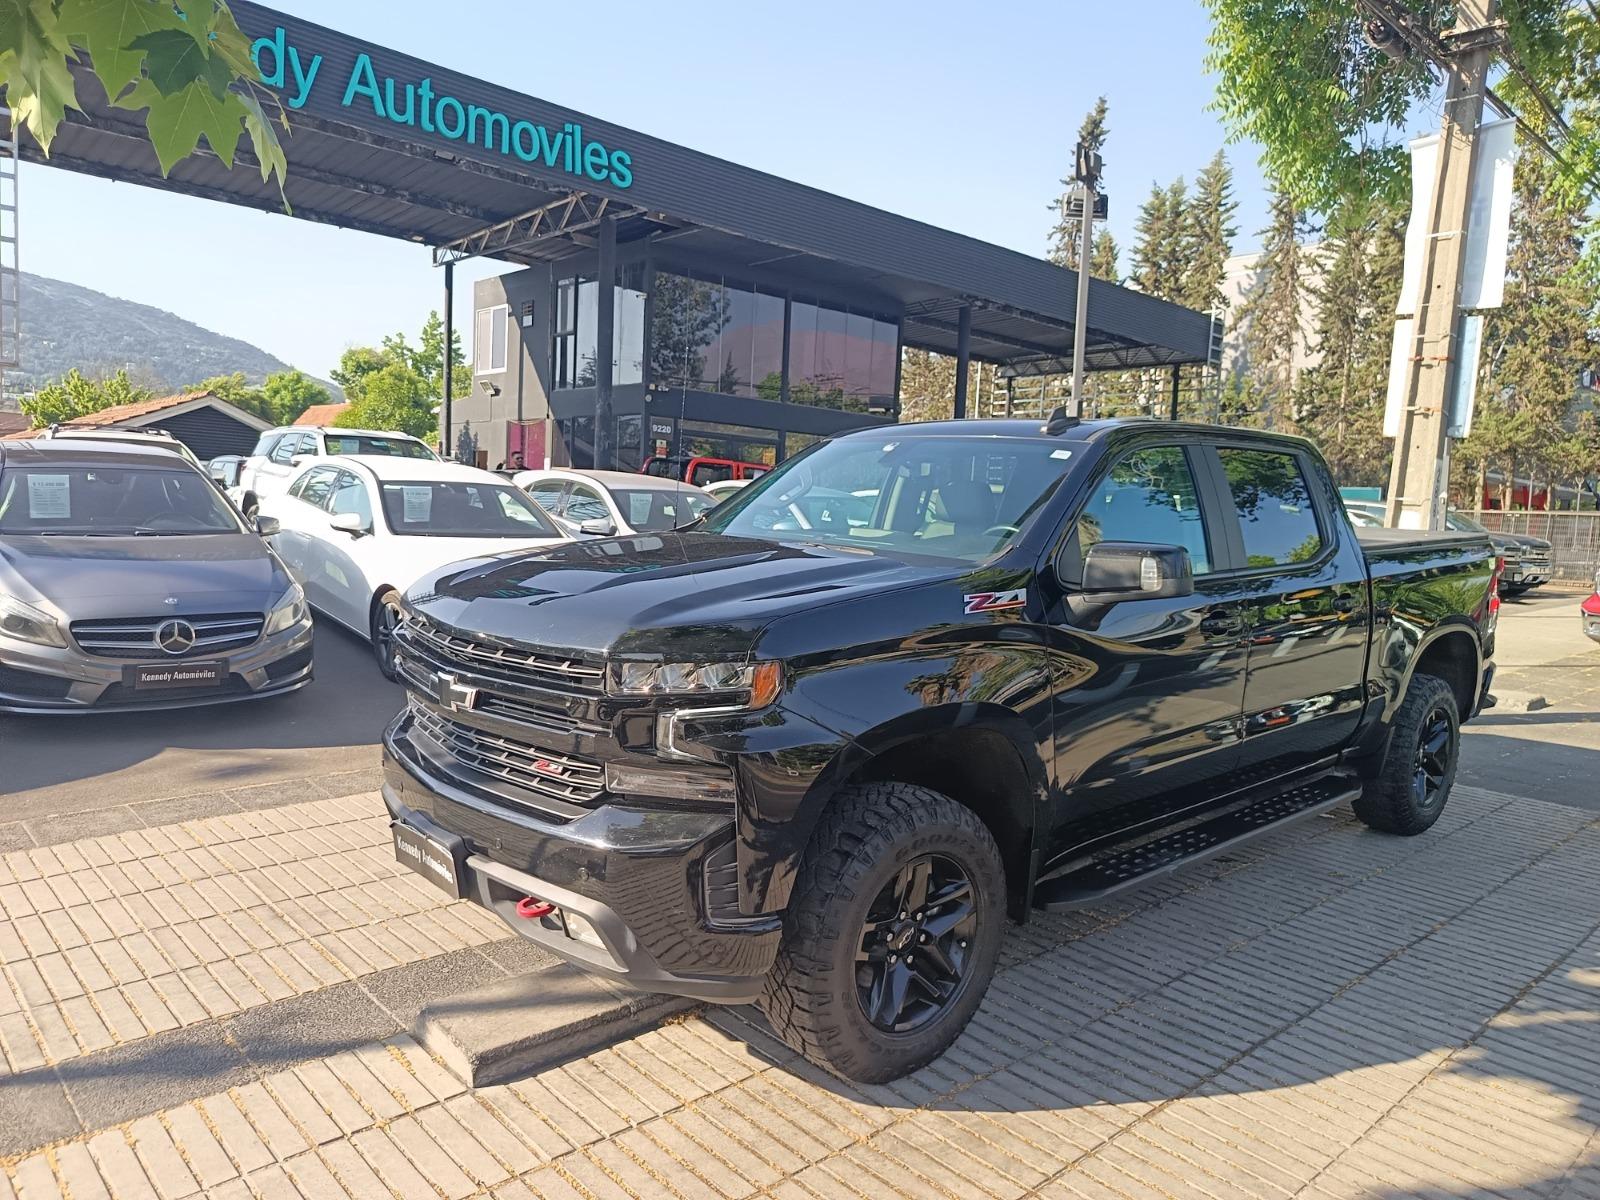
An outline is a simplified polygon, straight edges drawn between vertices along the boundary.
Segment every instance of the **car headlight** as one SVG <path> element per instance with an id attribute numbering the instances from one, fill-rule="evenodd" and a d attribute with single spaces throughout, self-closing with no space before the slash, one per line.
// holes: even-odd
<path id="1" fill-rule="evenodd" d="M 779 662 L 697 664 L 618 661 L 611 664 L 608 679 L 609 693 L 620 696 L 685 696 L 739 692 L 748 692 L 748 708 L 764 707 L 775 699 L 781 689 L 782 674 Z"/>
<path id="2" fill-rule="evenodd" d="M 268 636 L 286 631 L 300 624 L 307 618 L 308 612 L 305 594 L 301 586 L 296 582 L 291 582 L 289 587 L 273 606 L 268 615 L 264 632 Z"/>
<path id="3" fill-rule="evenodd" d="M 0 636 L 40 645 L 65 648 L 67 643 L 59 620 L 51 613 L 4 594 L 0 594 Z"/>

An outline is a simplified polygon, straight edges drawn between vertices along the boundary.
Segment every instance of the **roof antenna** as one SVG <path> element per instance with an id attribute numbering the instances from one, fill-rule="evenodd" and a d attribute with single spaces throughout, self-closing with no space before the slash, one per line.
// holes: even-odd
<path id="1" fill-rule="evenodd" d="M 1040 428 L 1043 434 L 1054 436 L 1059 435 L 1076 426 L 1080 423 L 1080 418 L 1070 415 L 1065 406 L 1057 406 L 1048 419 Z"/>

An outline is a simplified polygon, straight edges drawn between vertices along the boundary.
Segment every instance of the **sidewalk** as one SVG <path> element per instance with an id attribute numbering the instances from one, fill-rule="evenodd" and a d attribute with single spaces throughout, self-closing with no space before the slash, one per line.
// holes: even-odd
<path id="1" fill-rule="evenodd" d="M 164 888 L 145 855 L 94 863 L 92 840 L 4 856 L 6 929 L 51 933 L 8 941 L 4 1095 L 62 1093 L 74 1131 L 17 1145 L 18 1104 L 0 1109 L 0 1128 L 14 1143 L 0 1175 L 0 1197 L 287 1196 L 634 1198 L 1083 1196 L 1470 1196 L 1484 1193 L 1600 1197 L 1600 817 L 1584 811 L 1460 786 L 1439 828 L 1417 840 L 1379 837 L 1341 813 L 1292 829 L 1102 910 L 1040 919 L 1010 937 L 990 999 L 950 1055 L 892 1088 L 850 1088 L 798 1061 L 739 1011 L 715 1011 L 665 1026 L 521 1082 L 469 1093 L 397 1029 L 319 1047 L 315 1029 L 303 1029 L 305 1060 L 290 1063 L 238 1026 L 219 1039 L 239 1056 L 221 1075 L 180 1071 L 159 1108 L 115 1121 L 105 1095 L 128 1089 L 166 1057 L 97 1065 L 161 1035 L 110 1014 L 155 981 L 263 1014 L 361 984 L 380 967 L 353 948 L 366 941 L 436 960 L 498 935 L 479 914 L 393 872 L 372 797 L 287 808 L 272 829 L 239 825 L 273 814 L 241 814 L 183 826 L 120 836 L 181 845 L 165 855 L 184 878 Z M 136 890 L 117 893 L 159 954 L 109 966 L 116 940 L 90 937 L 74 893 L 120 872 Z M 188 967 L 158 932 L 193 925 L 217 946 Z M 249 853 L 262 837 L 290 860 L 276 871 Z M 342 884 L 330 864 L 368 872 L 360 885 Z M 69 923 L 85 944 L 62 947 Z"/>

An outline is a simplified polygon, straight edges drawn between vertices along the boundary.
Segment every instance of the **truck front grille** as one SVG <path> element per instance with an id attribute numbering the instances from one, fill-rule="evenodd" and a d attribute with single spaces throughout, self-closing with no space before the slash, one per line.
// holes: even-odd
<path id="1" fill-rule="evenodd" d="M 260 638 L 266 620 L 262 613 L 227 613 L 223 614 L 179 615 L 82 620 L 71 622 L 70 631 L 80 648 L 90 655 L 122 659 L 177 659 L 211 657 L 246 647 Z M 174 624 L 186 627 L 175 644 L 182 644 L 192 635 L 193 641 L 189 648 L 174 654 L 163 648 L 160 639 L 167 628 Z"/>
<path id="2" fill-rule="evenodd" d="M 450 631 L 421 618 L 413 617 L 402 624 L 399 637 L 441 664 L 475 672 L 489 671 L 517 681 L 555 687 L 561 690 L 597 694 L 603 689 L 604 663 L 507 647 Z"/>
<path id="3" fill-rule="evenodd" d="M 550 751 L 455 720 L 429 708 L 413 703 L 414 729 L 450 758 L 473 771 L 498 779 L 525 791 L 573 805 L 591 805 L 604 792 L 604 771 L 600 764 Z"/>

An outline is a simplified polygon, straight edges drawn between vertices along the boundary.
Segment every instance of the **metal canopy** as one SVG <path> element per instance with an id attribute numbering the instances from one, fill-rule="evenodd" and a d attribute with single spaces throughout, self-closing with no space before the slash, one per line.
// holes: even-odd
<path id="1" fill-rule="evenodd" d="M 964 309 L 970 316 L 970 356 L 1027 373 L 1057 373 L 1072 347 L 1077 276 L 1050 263 L 712 157 L 403 55 L 244 0 L 235 0 L 231 8 L 246 33 L 294 47 L 304 62 L 321 57 L 317 83 L 289 115 L 287 199 L 296 217 L 428 245 L 437 265 L 482 255 L 522 264 L 555 260 L 591 247 L 601 218 L 614 217 L 619 244 L 652 235 L 726 264 L 781 272 L 798 292 L 810 281 L 904 313 L 905 344 L 955 355 Z M 263 183 L 255 159 L 242 146 L 231 171 L 204 148 L 163 178 L 138 116 L 110 106 L 87 65 L 75 68 L 85 112 L 69 112 L 49 159 L 25 137 L 21 157 L 108 178 L 282 214 L 277 185 Z M 631 155 L 630 178 L 588 176 L 547 156 L 507 153 L 507 143 L 492 144 L 491 126 L 454 138 L 399 120 L 349 87 L 363 64 L 385 82 L 427 80 L 435 96 L 450 96 L 462 112 L 503 114 L 508 127 L 568 132 L 581 146 L 594 143 Z M 1205 362 L 1209 351 L 1209 318 L 1198 312 L 1095 279 L 1090 286 L 1089 364 L 1092 369 Z"/>

